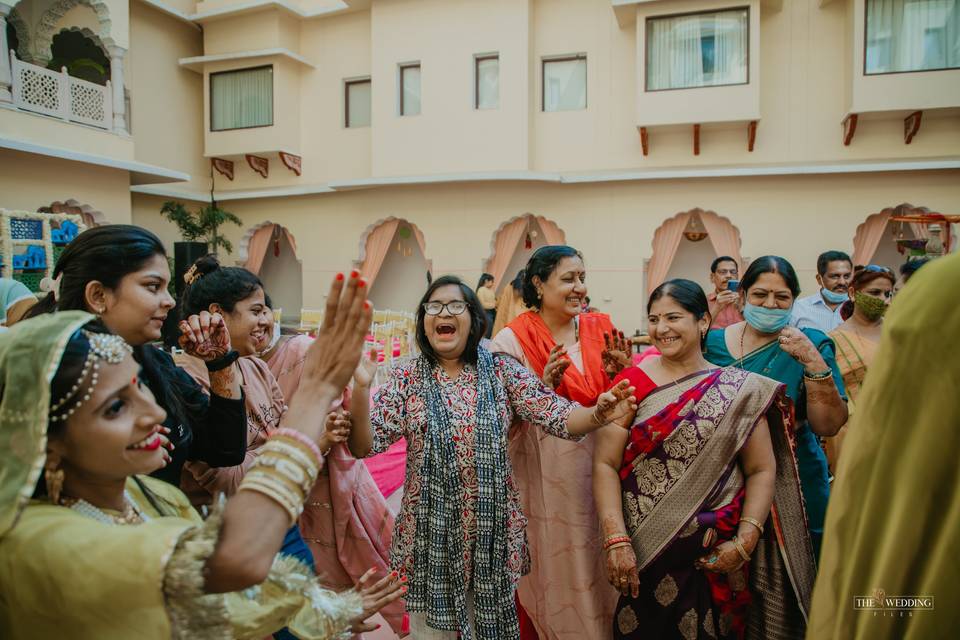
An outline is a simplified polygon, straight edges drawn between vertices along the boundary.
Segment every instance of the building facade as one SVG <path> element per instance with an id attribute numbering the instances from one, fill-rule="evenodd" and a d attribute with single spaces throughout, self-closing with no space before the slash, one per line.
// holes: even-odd
<path id="1" fill-rule="evenodd" d="M 895 238 L 925 236 L 924 225 L 888 221 L 892 214 L 916 211 L 960 214 L 960 0 L 191 0 L 0 0 L 4 39 L 16 39 L 15 53 L 0 63 L 0 207 L 34 210 L 61 202 L 99 215 L 96 221 L 133 222 L 157 231 L 169 244 L 180 238 L 158 212 L 167 199 L 198 207 L 213 198 L 244 220 L 244 227 L 224 229 L 237 248 L 230 260 L 256 268 L 286 318 L 322 305 L 327 279 L 353 262 L 374 279 L 371 295 L 377 308 L 412 309 L 429 274 L 457 273 L 472 283 L 489 270 L 503 287 L 538 245 L 565 241 L 584 252 L 593 305 L 610 313 L 625 331 L 641 327 L 648 290 L 667 277 L 690 277 L 706 285 L 710 261 L 720 253 L 748 259 L 770 253 L 788 257 L 812 291 L 816 256 L 825 249 L 849 250 L 858 261 L 898 266 Z M 80 34 L 101 50 L 104 74 L 90 82 L 48 68 L 66 34 Z"/>

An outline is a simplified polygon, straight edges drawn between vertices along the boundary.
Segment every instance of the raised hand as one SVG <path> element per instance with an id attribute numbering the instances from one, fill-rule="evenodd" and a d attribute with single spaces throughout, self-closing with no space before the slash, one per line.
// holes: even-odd
<path id="1" fill-rule="evenodd" d="M 633 421 L 637 410 L 637 403 L 634 395 L 635 387 L 631 386 L 628 380 L 621 380 L 619 383 L 606 392 L 598 396 L 594 412 L 597 421 L 601 424 L 608 424 L 612 423 L 624 428 L 629 428 Z"/>
<path id="2" fill-rule="evenodd" d="M 340 395 L 354 373 L 360 360 L 362 347 L 372 319 L 372 307 L 366 299 L 366 281 L 360 278 L 358 272 L 354 271 L 347 280 L 340 273 L 332 284 L 327 297 L 324 319 L 315 339 L 308 349 L 305 356 L 301 386 L 306 385 L 332 399 Z"/>
<path id="3" fill-rule="evenodd" d="M 612 379 L 625 368 L 631 366 L 632 362 L 632 350 L 630 342 L 621 331 L 614 330 L 612 335 L 605 332 L 604 337 L 605 348 L 601 354 L 602 362 L 606 373 Z"/>
<path id="4" fill-rule="evenodd" d="M 572 362 L 566 357 L 567 353 L 563 344 L 557 344 L 551 351 L 544 369 L 542 380 L 547 387 L 554 390 L 560 383 L 564 373 Z"/>
<path id="5" fill-rule="evenodd" d="M 810 371 L 814 370 L 824 371 L 828 368 L 820 353 L 806 335 L 796 327 L 786 327 L 781 332 L 778 338 L 780 348 Z"/>
<path id="6" fill-rule="evenodd" d="M 373 631 L 378 627 L 366 621 L 366 619 L 378 612 L 385 606 L 401 597 L 407 590 L 405 577 L 398 580 L 398 574 L 394 571 L 375 582 L 376 569 L 371 568 L 358 580 L 357 589 L 362 599 L 363 612 L 353 622 L 351 629 L 354 633 L 361 633 Z"/>
<path id="7" fill-rule="evenodd" d="M 724 290 L 717 294 L 716 300 L 718 307 L 722 309 L 729 305 L 738 302 L 739 294 L 733 291 L 728 290 Z"/>
<path id="8" fill-rule="evenodd" d="M 231 344 L 229 332 L 220 313 L 212 313 L 204 310 L 183 320 L 179 324 L 181 335 L 178 341 L 181 348 L 188 354 L 207 362 L 218 359 L 231 351 Z"/>
<path id="9" fill-rule="evenodd" d="M 606 565 L 609 583 L 624 596 L 632 595 L 636 599 L 639 595 L 639 581 L 636 556 L 632 546 L 623 545 L 607 550 L 606 557 Z"/>
<path id="10" fill-rule="evenodd" d="M 361 389 L 368 389 L 372 383 L 376 375 L 378 368 L 378 349 L 371 349 L 365 356 L 361 357 L 360 362 L 353 374 L 354 386 Z"/>

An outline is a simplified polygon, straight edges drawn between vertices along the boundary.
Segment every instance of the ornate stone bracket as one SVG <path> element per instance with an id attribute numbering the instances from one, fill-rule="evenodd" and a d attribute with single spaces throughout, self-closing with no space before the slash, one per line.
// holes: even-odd
<path id="1" fill-rule="evenodd" d="M 858 120 L 858 114 L 852 113 L 846 116 L 842 122 L 843 134 L 843 146 L 849 146 L 855 134 Z"/>
<path id="2" fill-rule="evenodd" d="M 907 116 L 904 120 L 904 144 L 910 144 L 915 136 L 918 132 L 921 124 L 922 111 L 918 110 Z"/>
<path id="3" fill-rule="evenodd" d="M 269 160 L 266 158 L 254 155 L 247 154 L 245 157 L 249 166 L 257 173 L 266 179 L 268 177 L 269 165 Z"/>

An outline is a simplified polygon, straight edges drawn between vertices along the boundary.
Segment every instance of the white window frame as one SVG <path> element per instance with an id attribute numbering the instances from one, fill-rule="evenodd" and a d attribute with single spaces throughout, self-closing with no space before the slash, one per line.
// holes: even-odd
<path id="1" fill-rule="evenodd" d="M 350 129 L 367 128 L 372 126 L 372 80 L 371 76 L 360 76 L 358 77 L 345 78 L 343 81 L 344 111 L 342 122 L 344 128 Z M 349 108 L 350 100 L 349 90 L 352 85 L 361 84 L 369 84 L 371 89 L 370 123 L 363 125 L 351 125 Z"/>
<path id="2" fill-rule="evenodd" d="M 541 57 L 540 79 L 541 89 L 541 112 L 546 113 L 558 113 L 568 111 L 584 111 L 588 109 L 589 105 L 589 72 L 587 55 L 586 51 L 574 53 L 546 56 Z M 558 62 L 573 61 L 575 60 L 583 60 L 584 68 L 584 104 L 582 109 L 546 110 L 546 68 L 548 63 Z"/>
<path id="3" fill-rule="evenodd" d="M 499 52 L 486 52 L 473 55 L 473 92 L 472 109 L 479 111 L 490 111 L 500 109 L 500 56 Z M 480 107 L 480 63 L 487 60 L 497 60 L 497 99 L 496 106 L 488 107 Z"/>

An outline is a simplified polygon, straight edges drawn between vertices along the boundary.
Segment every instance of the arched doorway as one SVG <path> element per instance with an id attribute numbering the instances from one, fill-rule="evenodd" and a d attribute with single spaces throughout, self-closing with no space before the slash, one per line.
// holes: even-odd
<path id="1" fill-rule="evenodd" d="M 900 264 L 906 261 L 908 253 L 898 247 L 897 240 L 927 239 L 929 235 L 927 226 L 921 223 L 892 221 L 890 217 L 928 214 L 932 212 L 925 207 L 915 207 L 910 204 L 905 203 L 894 207 L 886 208 L 869 216 L 857 228 L 853 243 L 854 248 L 853 259 L 855 265 L 875 264 L 888 267 L 896 271 Z M 945 232 L 942 238 L 946 241 Z"/>
<path id="2" fill-rule="evenodd" d="M 498 295 L 516 275 L 525 266 L 533 252 L 542 246 L 562 244 L 566 243 L 565 234 L 556 223 L 544 217 L 528 213 L 512 218 L 500 225 L 492 236 L 490 257 L 484 262 L 483 271 L 494 275 Z"/>
<path id="3" fill-rule="evenodd" d="M 728 219 L 713 212 L 696 208 L 678 214 L 667 220 L 656 230 L 653 240 L 653 253 L 646 267 L 647 295 L 666 280 L 677 278 L 687 278 L 702 285 L 706 292 L 710 290 L 709 277 L 710 265 L 715 258 L 722 255 L 732 256 L 742 266 L 743 260 L 740 250 L 740 232 Z"/>
<path id="4" fill-rule="evenodd" d="M 426 257 L 424 235 L 416 225 L 404 219 L 390 217 L 379 221 L 367 228 L 360 240 L 360 253 L 357 263 L 359 269 L 370 284 L 369 297 L 376 310 L 414 311 L 413 307 L 420 298 L 428 284 L 432 264 Z"/>
<path id="5" fill-rule="evenodd" d="M 292 233 L 283 226 L 267 221 L 249 229 L 240 245 L 240 261 L 248 269 L 260 277 L 275 309 L 283 309 L 282 320 L 285 323 L 299 317 L 302 306 L 302 265 L 297 256 L 296 242 Z"/>

